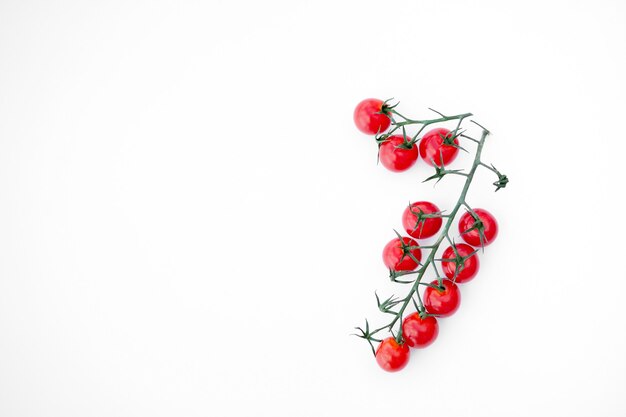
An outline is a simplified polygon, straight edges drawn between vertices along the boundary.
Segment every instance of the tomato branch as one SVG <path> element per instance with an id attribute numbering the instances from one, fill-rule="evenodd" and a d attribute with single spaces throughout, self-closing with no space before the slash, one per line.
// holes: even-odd
<path id="1" fill-rule="evenodd" d="M 438 318 L 447 317 L 454 313 L 460 304 L 460 292 L 457 285 L 471 280 L 477 274 L 479 263 L 477 252 L 493 241 L 498 234 L 498 226 L 494 217 L 485 209 L 472 209 L 467 201 L 467 194 L 479 166 L 495 174 L 497 179 L 493 184 L 497 190 L 505 188 L 509 181 L 494 165 L 481 162 L 481 155 L 489 130 L 474 121 L 469 120 L 481 129 L 480 139 L 470 136 L 461 124 L 473 114 L 467 113 L 449 116 L 430 108 L 439 117 L 419 120 L 407 117 L 395 110 L 398 104 L 372 98 L 361 101 L 355 108 L 354 119 L 357 128 L 365 134 L 373 135 L 378 147 L 378 161 L 386 168 L 395 172 L 407 171 L 420 157 L 435 169 L 423 182 L 434 181 L 435 185 L 444 178 L 454 175 L 465 179 L 456 203 L 450 211 L 444 211 L 428 200 L 409 203 L 402 216 L 403 227 L 411 237 L 404 237 L 394 229 L 396 236 L 383 248 L 383 261 L 388 268 L 391 281 L 405 286 L 405 296 L 392 295 L 387 298 L 375 294 L 378 311 L 391 317 L 386 325 L 372 330 L 367 319 L 364 327 L 357 327 L 356 336 L 367 340 L 379 365 L 386 371 L 397 371 L 407 364 L 410 353 L 409 347 L 425 347 L 435 340 L 438 330 Z M 467 143 L 475 150 L 470 170 L 448 168 L 460 151 L 471 153 L 464 147 Z M 451 233 L 453 223 L 463 206 L 463 211 L 457 223 L 464 243 L 457 245 Z M 427 126 L 456 120 L 454 130 L 436 127 L 421 135 Z M 434 243 L 422 246 L 415 240 L 434 238 Z M 438 256 L 437 252 L 444 241 L 451 246 Z M 414 313 L 406 311 L 410 304 L 415 308 Z M 388 334 L 383 338 L 378 334 L 383 331 Z M 379 343 L 375 350 L 373 342 Z"/>

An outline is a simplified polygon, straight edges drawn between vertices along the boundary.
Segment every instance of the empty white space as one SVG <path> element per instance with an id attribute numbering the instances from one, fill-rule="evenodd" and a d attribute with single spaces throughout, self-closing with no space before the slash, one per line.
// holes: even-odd
<path id="1" fill-rule="evenodd" d="M 0 1 L 0 415 L 6 417 L 65 416 L 374 416 L 400 414 L 439 416 L 626 415 L 625 232 L 623 215 L 626 91 L 626 4 L 618 0 L 574 1 L 105 1 Z M 436 187 L 421 182 L 430 172 L 423 162 L 404 174 L 392 174 L 376 164 L 376 144 L 353 127 L 352 110 L 366 96 L 400 100 L 399 112 L 416 117 L 429 117 L 428 106 L 449 114 L 471 111 L 491 132 L 483 157 L 509 176 L 510 186 L 494 194 L 489 173 L 478 174 L 468 196 L 471 205 L 493 211 L 502 227 L 497 241 L 486 249 L 478 278 L 462 287 L 463 304 L 455 316 L 441 321 L 440 338 L 426 350 L 414 352 L 408 367 L 398 375 L 379 370 L 366 344 L 349 333 L 367 317 L 378 326 L 386 319 L 376 309 L 374 293 L 401 295 L 404 288 L 391 285 L 380 257 L 407 202 L 426 199 L 448 210 L 456 200 L 461 183 L 445 180 Z"/>

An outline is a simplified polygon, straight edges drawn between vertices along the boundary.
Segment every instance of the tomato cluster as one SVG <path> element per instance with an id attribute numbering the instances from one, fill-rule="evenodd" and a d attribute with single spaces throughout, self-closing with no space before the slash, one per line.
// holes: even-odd
<path id="1" fill-rule="evenodd" d="M 479 268 L 478 248 L 494 241 L 498 231 L 497 221 L 489 212 L 483 209 L 473 209 L 479 220 L 475 220 L 470 211 L 462 215 L 458 224 L 458 228 L 461 238 L 467 243 L 458 243 L 447 247 L 439 261 L 446 278 L 439 280 L 435 279 L 426 286 L 422 297 L 424 309 L 406 316 L 402 323 L 402 339 L 400 344 L 395 337 L 388 337 L 381 342 L 376 351 L 376 360 L 383 369 L 391 372 L 400 370 L 407 364 L 410 354 L 408 347 L 423 348 L 433 343 L 439 332 L 438 318 L 449 317 L 458 310 L 461 300 L 461 294 L 458 284 L 469 282 L 477 275 Z M 385 265 L 390 271 L 397 272 L 413 271 L 418 268 L 422 259 L 422 253 L 417 239 L 427 239 L 437 234 L 442 226 L 443 220 L 439 208 L 431 202 L 421 201 L 412 204 L 404 210 L 402 221 L 405 231 L 410 237 L 397 237 L 388 242 L 383 249 L 382 257 Z M 482 223 L 481 229 L 475 225 Z M 432 217 L 423 218 L 424 214 Z"/>
<path id="2" fill-rule="evenodd" d="M 479 270 L 478 250 L 492 243 L 498 234 L 498 224 L 494 216 L 485 209 L 469 209 L 459 217 L 458 230 L 460 237 L 465 243 L 456 243 L 448 236 L 448 231 L 460 206 L 460 202 L 451 214 L 447 215 L 434 203 L 427 201 L 418 201 L 410 204 L 404 211 L 401 218 L 402 224 L 407 236 L 402 236 L 396 232 L 397 236 L 385 245 L 382 255 L 384 265 L 389 269 L 391 278 L 421 271 L 423 255 L 420 240 L 433 238 L 441 231 L 445 220 L 446 226 L 433 245 L 424 245 L 430 252 L 425 263 L 430 262 L 436 269 L 435 260 L 445 277 L 440 276 L 428 283 L 416 282 L 425 287 L 422 295 L 417 294 L 420 305 L 415 304 L 417 311 L 404 316 L 398 334 L 381 340 L 375 352 L 376 362 L 386 371 L 393 372 L 402 369 L 408 362 L 411 348 L 423 348 L 433 343 L 439 332 L 438 319 L 451 316 L 458 310 L 461 300 L 460 284 L 466 283 L 475 278 Z M 397 126 L 393 118 L 393 107 L 378 99 L 367 99 L 359 103 L 354 112 L 354 122 L 362 132 L 375 136 L 379 146 L 379 161 L 388 169 L 396 172 L 405 171 L 416 163 L 419 155 L 430 166 L 442 168 L 454 161 L 460 149 L 458 128 L 453 131 L 439 127 L 426 132 L 422 137 L 410 137 L 403 131 L 402 135 L 383 134 L 392 125 Z M 449 244 L 439 259 L 434 257 L 444 237 L 448 237 Z M 382 309 L 396 305 L 401 302 L 390 299 L 378 307 Z M 493 169 L 501 179 L 506 177 Z M 402 317 L 404 306 L 397 316 Z"/>
<path id="3" fill-rule="evenodd" d="M 379 160 L 384 167 L 394 172 L 406 171 L 417 162 L 419 155 L 428 165 L 441 167 L 447 165 L 456 159 L 459 151 L 459 138 L 446 128 L 436 128 L 424 134 L 420 141 L 419 148 L 417 144 L 418 138 L 412 138 L 405 135 L 383 135 L 391 124 L 390 109 L 382 100 L 369 98 L 364 100 L 357 105 L 354 112 L 354 121 L 358 129 L 367 134 L 380 135 L 378 140 L 379 150 Z"/>

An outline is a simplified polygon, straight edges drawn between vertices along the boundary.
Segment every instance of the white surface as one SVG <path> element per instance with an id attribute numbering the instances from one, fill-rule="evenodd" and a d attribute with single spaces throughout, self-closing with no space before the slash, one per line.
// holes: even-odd
<path id="1" fill-rule="evenodd" d="M 297 416 L 409 414 L 447 416 L 525 416 L 529 415 L 612 416 L 626 415 L 626 334 L 623 208 L 626 92 L 626 3 L 620 1 L 328 2 L 42 2 L 4 1 L 0 5 L 0 406 L 1 416 Z M 423 163 L 405 175 L 391 174 L 375 164 L 375 145 L 352 126 L 352 109 L 359 100 L 369 96 L 400 99 L 403 114 L 425 117 L 429 106 L 448 113 L 470 111 L 492 131 L 484 157 L 511 177 L 510 187 L 494 195 L 489 174 L 478 177 L 469 195 L 473 205 L 490 209 L 500 220 L 501 235 L 483 256 L 479 278 L 464 287 L 460 312 L 442 322 L 439 340 L 427 350 L 416 352 L 402 374 L 386 374 L 377 367 L 366 344 L 348 334 L 368 316 L 373 323 L 383 323 L 372 293 L 393 291 L 379 256 L 408 200 L 431 199 L 446 208 L 456 197 L 458 182 L 434 188 L 419 183 L 429 172 Z"/>

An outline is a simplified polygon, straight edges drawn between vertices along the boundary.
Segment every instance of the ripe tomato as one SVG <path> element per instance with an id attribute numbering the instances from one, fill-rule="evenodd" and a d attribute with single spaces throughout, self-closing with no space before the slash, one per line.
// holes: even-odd
<path id="1" fill-rule="evenodd" d="M 381 342 L 378 347 L 375 354 L 376 360 L 380 367 L 386 371 L 391 372 L 395 372 L 400 370 L 405 367 L 408 362 L 410 355 L 410 351 L 408 346 L 406 343 L 398 344 L 394 337 L 388 337 Z"/>
<path id="2" fill-rule="evenodd" d="M 404 142 L 404 137 L 401 135 L 393 135 L 380 145 L 379 152 L 379 159 L 383 166 L 391 171 L 398 172 L 404 171 L 414 165 L 418 157 L 418 147 L 414 144 L 406 145 Z"/>
<path id="3" fill-rule="evenodd" d="M 419 248 L 411 249 L 403 248 L 402 242 L 406 248 L 406 246 L 418 247 L 418 242 L 408 237 L 403 237 L 401 242 L 399 238 L 393 239 L 387 243 L 383 250 L 383 260 L 387 268 L 397 271 L 411 271 L 417 268 L 418 264 L 409 254 L 419 261 L 421 261 L 421 251 Z"/>
<path id="4" fill-rule="evenodd" d="M 477 224 L 470 212 L 465 212 L 461 217 L 459 221 L 459 231 L 463 239 L 469 244 L 476 247 L 481 246 L 481 236 L 480 232 L 482 229 L 482 243 L 485 247 L 494 241 L 498 234 L 498 225 L 494 216 L 486 210 L 482 209 L 474 209 L 474 211 L 479 218 L 479 222 Z"/>
<path id="5" fill-rule="evenodd" d="M 421 201 L 413 203 L 408 207 L 405 210 L 402 217 L 402 222 L 405 229 L 409 235 L 417 239 L 424 239 L 432 236 L 438 232 L 442 225 L 442 218 L 440 217 L 426 218 L 419 221 L 417 216 L 411 212 L 429 214 L 438 213 L 440 210 L 436 205 L 430 202 Z"/>
<path id="6" fill-rule="evenodd" d="M 433 166 L 433 160 L 437 166 L 447 165 L 455 159 L 459 151 L 458 148 L 444 143 L 443 138 L 452 138 L 452 134 L 449 129 L 441 128 L 438 128 L 428 131 L 419 142 L 419 149 L 421 157 L 430 165 Z M 458 146 L 459 143 L 457 138 L 454 138 L 453 142 Z"/>
<path id="7" fill-rule="evenodd" d="M 461 300 L 461 295 L 457 285 L 453 282 L 447 279 L 442 280 L 443 289 L 436 289 L 432 287 L 427 287 L 424 293 L 424 297 L 423 301 L 427 312 L 442 317 L 446 317 L 452 315 L 459 307 Z M 434 280 L 430 285 L 438 286 L 438 281 Z"/>
<path id="8" fill-rule="evenodd" d="M 448 261 L 442 261 L 442 268 L 445 274 L 448 278 L 453 279 L 458 266 L 459 272 L 454 280 L 457 284 L 467 282 L 473 279 L 477 274 L 479 267 L 479 258 L 472 247 L 463 243 L 455 245 L 457 253 L 461 257 L 471 256 L 462 262 L 462 269 L 456 262 L 456 255 L 452 246 L 449 246 L 444 252 L 441 259 L 451 259 Z"/>
<path id="9" fill-rule="evenodd" d="M 365 134 L 375 134 L 384 132 L 389 128 L 391 121 L 387 115 L 382 114 L 384 102 L 382 100 L 370 98 L 362 101 L 356 106 L 354 113 L 354 121 L 358 129 Z"/>
<path id="10" fill-rule="evenodd" d="M 415 312 L 405 318 L 402 325 L 402 334 L 406 344 L 415 348 L 423 348 L 433 343 L 437 336 L 439 331 L 437 319 L 432 316 L 421 318 L 419 313 Z"/>

